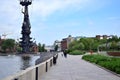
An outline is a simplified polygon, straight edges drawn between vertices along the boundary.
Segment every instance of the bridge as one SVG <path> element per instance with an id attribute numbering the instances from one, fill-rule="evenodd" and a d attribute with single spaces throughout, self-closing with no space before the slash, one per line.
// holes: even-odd
<path id="1" fill-rule="evenodd" d="M 58 57 L 57 64 L 54 65 L 53 62 L 53 57 L 52 57 L 49 59 L 35 66 L 29 68 L 14 75 L 8 77 L 2 80 L 120 80 L 120 77 L 102 68 L 90 63 L 85 61 L 81 59 L 83 57 L 80 55 L 78 56 L 68 55 L 66 59 L 63 55 L 62 57 L 62 52 L 60 52 L 59 54 L 58 52 Z"/>

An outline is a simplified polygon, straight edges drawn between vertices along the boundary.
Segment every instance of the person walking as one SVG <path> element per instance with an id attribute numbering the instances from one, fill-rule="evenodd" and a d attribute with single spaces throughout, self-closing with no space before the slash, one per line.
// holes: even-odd
<path id="1" fill-rule="evenodd" d="M 63 51 L 64 57 L 67 58 L 67 52 L 65 51 Z"/>

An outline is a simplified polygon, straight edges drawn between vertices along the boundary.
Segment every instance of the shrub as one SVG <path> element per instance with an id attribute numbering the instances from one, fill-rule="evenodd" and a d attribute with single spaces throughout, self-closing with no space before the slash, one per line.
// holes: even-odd
<path id="1" fill-rule="evenodd" d="M 110 58 L 102 55 L 86 55 L 82 57 L 82 58 L 86 60 L 97 64 L 98 63 L 101 61 L 110 61 Z"/>
<path id="2" fill-rule="evenodd" d="M 106 68 L 119 74 L 120 74 L 120 58 L 113 58 L 115 57 L 111 58 L 113 57 L 109 57 L 101 55 L 86 55 L 81 58 L 90 62 L 94 63 Z"/>
<path id="3" fill-rule="evenodd" d="M 70 52 L 69 53 L 69 54 L 74 55 L 80 55 L 85 54 L 85 52 L 78 50 L 74 50 Z"/>

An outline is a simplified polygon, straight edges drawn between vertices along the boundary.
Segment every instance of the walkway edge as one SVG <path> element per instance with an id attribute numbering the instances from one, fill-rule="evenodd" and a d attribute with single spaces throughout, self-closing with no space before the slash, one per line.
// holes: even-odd
<path id="1" fill-rule="evenodd" d="M 118 74 L 108 69 L 101 66 L 94 63 L 92 63 L 83 59 L 83 60 L 96 66 L 102 69 L 115 75 L 119 77 L 120 77 L 120 74 Z"/>

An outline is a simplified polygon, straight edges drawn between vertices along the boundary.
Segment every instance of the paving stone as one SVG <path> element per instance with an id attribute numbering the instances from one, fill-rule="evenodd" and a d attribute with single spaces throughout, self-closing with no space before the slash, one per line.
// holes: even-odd
<path id="1" fill-rule="evenodd" d="M 87 62 L 81 59 L 82 56 L 76 56 L 68 55 L 67 58 L 61 56 L 62 53 L 59 53 L 57 64 L 54 66 L 46 73 L 41 77 L 41 80 L 120 80 L 120 77 L 117 76 L 105 70 L 100 68 L 97 66 Z"/>

